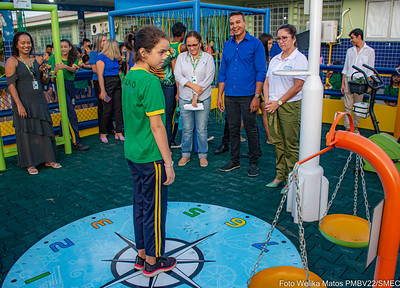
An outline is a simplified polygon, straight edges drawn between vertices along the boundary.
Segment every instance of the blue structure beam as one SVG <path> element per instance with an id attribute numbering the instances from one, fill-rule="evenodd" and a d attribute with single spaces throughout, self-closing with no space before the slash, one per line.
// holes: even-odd
<path id="1" fill-rule="evenodd" d="M 59 12 L 60 11 L 71 11 L 94 12 L 108 12 L 114 10 L 114 8 L 113 7 L 101 6 L 81 5 L 61 4 L 57 4 Z"/>
<path id="2" fill-rule="evenodd" d="M 110 37 L 115 39 L 114 22 L 114 17 L 123 16 L 131 16 L 143 13 L 152 13 L 182 9 L 193 8 L 193 29 L 200 32 L 200 17 L 202 8 L 207 9 L 213 9 L 231 11 L 239 10 L 245 13 L 258 14 L 264 15 L 264 32 L 269 33 L 270 27 L 269 21 L 270 11 L 269 9 L 259 9 L 242 7 L 236 6 L 220 5 L 212 4 L 200 3 L 200 0 L 193 0 L 195 1 L 190 1 L 147 6 L 143 7 L 139 7 L 128 9 L 124 9 L 112 11 L 108 12 L 108 16 L 110 28 Z"/>

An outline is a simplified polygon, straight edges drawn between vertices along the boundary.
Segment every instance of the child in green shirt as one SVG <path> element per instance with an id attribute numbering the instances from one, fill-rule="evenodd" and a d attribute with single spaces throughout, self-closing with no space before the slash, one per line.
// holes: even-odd
<path id="1" fill-rule="evenodd" d="M 393 74 L 390 81 L 390 85 L 386 86 L 384 90 L 384 95 L 390 95 L 398 97 L 399 95 L 399 94 L 400 74 Z M 390 101 L 384 100 L 385 104 L 390 105 L 388 106 L 396 107 L 397 105 L 397 101 Z"/>
<path id="2" fill-rule="evenodd" d="M 135 65 L 127 74 L 123 84 L 122 101 L 125 136 L 125 154 L 133 178 L 134 198 L 133 213 L 135 237 L 135 242 L 138 252 L 134 267 L 138 270 L 143 270 L 143 275 L 147 277 L 154 277 L 160 273 L 173 270 L 177 262 L 174 257 L 162 257 L 165 252 L 165 228 L 167 209 L 167 202 L 168 186 L 174 182 L 175 175 L 165 128 L 165 102 L 161 85 L 157 77 L 150 73 L 151 68 L 160 68 L 166 59 L 169 48 L 168 38 L 160 29 L 154 26 L 145 26 L 138 31 L 134 37 L 134 59 Z"/>
<path id="3" fill-rule="evenodd" d="M 75 87 L 74 85 L 75 73 L 78 69 L 78 61 L 77 52 L 70 41 L 66 39 L 62 39 L 60 45 L 61 45 L 62 63 L 55 63 L 55 60 L 52 64 L 52 75 L 55 75 L 61 70 L 64 74 L 64 79 L 66 99 L 69 122 L 72 129 L 72 139 L 73 145 L 72 147 L 74 150 L 85 151 L 91 148 L 90 147 L 81 143 L 81 139 L 79 133 L 78 118 L 75 110 L 72 101 L 75 95 Z M 55 76 L 52 79 L 53 83 L 55 80 Z"/>

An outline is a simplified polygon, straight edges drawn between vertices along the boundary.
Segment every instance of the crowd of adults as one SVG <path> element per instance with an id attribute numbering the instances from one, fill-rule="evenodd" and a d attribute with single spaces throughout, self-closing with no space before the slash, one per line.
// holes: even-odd
<path id="1" fill-rule="evenodd" d="M 218 79 L 218 109 L 225 113 L 226 119 L 222 144 L 213 154 L 220 154 L 230 150 L 230 160 L 218 170 L 224 173 L 240 168 L 241 158 L 248 157 L 250 162 L 248 177 L 256 177 L 259 173 L 258 161 L 261 154 L 260 136 L 257 121 L 259 107 L 262 112 L 262 121 L 267 137 L 267 143 L 275 145 L 276 155 L 276 176 L 265 186 L 274 188 L 284 183 L 298 158 L 302 88 L 306 76 L 277 76 L 273 73 L 278 70 L 308 69 L 308 60 L 296 47 L 296 28 L 288 23 L 279 28 L 275 40 L 281 51 L 272 58 L 270 54 L 274 38 L 268 34 L 263 34 L 257 39 L 245 30 L 246 22 L 243 12 L 235 11 L 229 17 L 231 37 L 224 43 Z M 61 40 L 62 63 L 56 63 L 50 47 L 43 57 L 35 56 L 33 38 L 27 32 L 17 32 L 13 40 L 12 53 L 6 64 L 6 75 L 13 102 L 14 123 L 18 153 L 18 165 L 26 168 L 30 174 L 38 174 L 37 166 L 43 163 L 47 166 L 58 169 L 62 166 L 56 161 L 56 145 L 52 122 L 42 85 L 55 80 L 56 73 L 64 73 L 68 115 L 72 133 L 73 149 L 83 151 L 90 148 L 81 142 L 77 117 L 73 103 L 76 93 L 75 73 L 79 69 L 92 69 L 94 93 L 97 97 L 99 136 L 102 143 L 108 143 L 108 137 L 113 134 L 115 139 L 124 141 L 122 102 L 122 89 L 124 77 L 133 66 L 135 59 L 135 36 L 132 32 L 126 35 L 124 43 L 120 45 L 115 39 L 107 39 L 105 34 L 96 34 L 93 39 L 93 46 L 86 38 L 79 50 L 66 39 Z M 165 127 L 169 146 L 174 145 L 177 128 L 176 110 L 178 106 L 182 123 L 181 157 L 177 165 L 184 166 L 189 163 L 195 140 L 200 166 L 205 168 L 208 164 L 208 121 L 211 105 L 211 90 L 215 75 L 215 52 L 211 44 L 206 51 L 204 41 L 197 31 L 186 32 L 186 27 L 178 21 L 172 28 L 173 38 L 161 69 L 151 68 L 150 72 L 160 80 L 165 100 Z M 362 101 L 362 95 L 352 94 L 348 88 L 348 81 L 353 72 L 352 64 L 361 67 L 365 63 L 374 67 L 375 51 L 364 43 L 361 29 L 355 29 L 349 35 L 353 46 L 347 52 L 341 79 L 339 79 L 347 113 L 354 103 Z M 241 130 L 243 126 L 247 136 L 249 152 L 241 155 Z M 398 94 L 399 76 L 391 80 Z M 355 128 L 359 118 L 355 117 Z M 347 121 L 344 128 L 349 129 Z"/>

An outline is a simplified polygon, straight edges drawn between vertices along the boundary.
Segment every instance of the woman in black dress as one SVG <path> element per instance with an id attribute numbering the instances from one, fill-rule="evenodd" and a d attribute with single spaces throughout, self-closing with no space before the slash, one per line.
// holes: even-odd
<path id="1" fill-rule="evenodd" d="M 13 100 L 13 125 L 15 129 L 16 140 L 18 152 L 18 165 L 21 167 L 27 167 L 28 172 L 33 175 L 38 173 L 36 166 L 44 162 L 46 166 L 54 168 L 61 168 L 60 164 L 56 162 L 56 144 L 51 116 L 45 96 L 43 92 L 41 81 L 45 83 L 49 81 L 48 73 L 42 73 L 47 68 L 42 63 L 41 57 L 32 56 L 34 49 L 34 45 L 33 40 L 30 34 L 25 32 L 19 32 L 14 35 L 12 46 L 12 56 L 7 60 L 5 68 L 9 90 Z"/>

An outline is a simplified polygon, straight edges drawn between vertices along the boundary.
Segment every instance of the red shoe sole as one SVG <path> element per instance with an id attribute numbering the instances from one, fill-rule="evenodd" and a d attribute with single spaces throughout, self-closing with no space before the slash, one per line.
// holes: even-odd
<path id="1" fill-rule="evenodd" d="M 154 271 L 150 273 L 145 271 L 146 270 L 143 270 L 143 274 L 145 277 L 149 277 L 150 278 L 155 276 L 161 273 L 171 271 L 174 267 L 175 269 L 175 267 L 177 263 L 177 261 L 175 261 L 174 265 L 171 266 L 166 268 L 161 268 Z"/>

